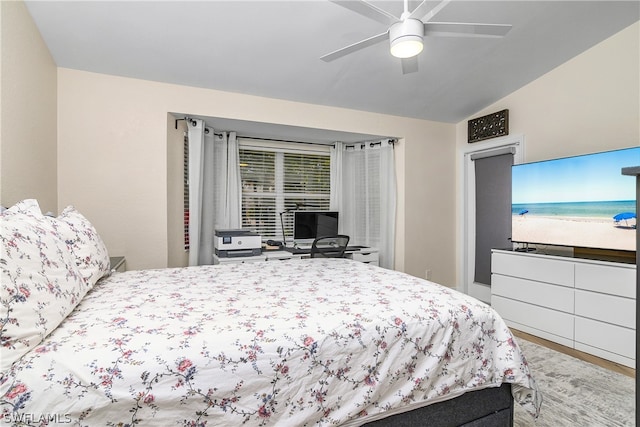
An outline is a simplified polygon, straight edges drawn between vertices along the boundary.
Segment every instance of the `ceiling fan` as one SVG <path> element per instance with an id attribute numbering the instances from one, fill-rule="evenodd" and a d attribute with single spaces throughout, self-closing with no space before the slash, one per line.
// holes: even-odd
<path id="1" fill-rule="evenodd" d="M 404 0 L 404 11 L 399 18 L 388 12 L 364 0 L 329 0 L 332 2 L 371 19 L 390 26 L 386 31 L 337 50 L 321 57 L 322 61 L 329 62 L 361 49 L 378 43 L 388 39 L 390 43 L 390 51 L 392 55 L 401 59 L 403 75 L 418 71 L 417 55 L 423 50 L 423 37 L 428 36 L 497 37 L 505 36 L 513 26 L 506 24 L 464 23 L 448 22 L 434 22 L 430 21 L 452 0 L 431 1 L 424 0 L 410 13 L 408 9 L 408 0 Z"/>

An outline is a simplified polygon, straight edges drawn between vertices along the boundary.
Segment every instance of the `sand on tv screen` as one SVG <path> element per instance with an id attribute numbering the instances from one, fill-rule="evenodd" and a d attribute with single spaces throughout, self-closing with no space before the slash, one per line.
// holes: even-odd
<path id="1" fill-rule="evenodd" d="M 512 166 L 512 242 L 631 251 L 636 250 L 636 177 L 621 175 L 621 168 L 640 166 L 640 147 L 630 148 L 538 162 L 520 164 Z"/>

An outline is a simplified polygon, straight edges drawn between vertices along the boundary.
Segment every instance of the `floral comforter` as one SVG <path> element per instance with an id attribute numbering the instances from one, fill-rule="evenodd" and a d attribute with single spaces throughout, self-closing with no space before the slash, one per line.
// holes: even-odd
<path id="1" fill-rule="evenodd" d="M 454 290 L 405 274 L 343 259 L 312 259 L 116 273 L 99 281 L 70 315 L 41 343 L 0 375 L 1 422 L 31 425 L 67 424 L 87 426 L 175 425 L 204 426 L 234 425 L 261 426 L 357 425 L 386 413 L 399 412 L 454 397 L 468 391 L 511 383 L 515 399 L 536 417 L 541 399 L 521 351 L 501 318 L 488 306 Z"/>

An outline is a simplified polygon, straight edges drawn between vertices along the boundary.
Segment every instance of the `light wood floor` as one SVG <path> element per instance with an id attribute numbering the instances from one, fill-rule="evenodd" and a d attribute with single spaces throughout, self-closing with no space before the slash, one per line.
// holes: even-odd
<path id="1" fill-rule="evenodd" d="M 636 370 L 620 364 L 603 359 L 593 355 L 570 348 L 541 338 L 516 330 L 512 329 L 513 334 L 517 337 L 551 349 L 579 359 L 625 375 L 635 378 L 636 374 Z"/>

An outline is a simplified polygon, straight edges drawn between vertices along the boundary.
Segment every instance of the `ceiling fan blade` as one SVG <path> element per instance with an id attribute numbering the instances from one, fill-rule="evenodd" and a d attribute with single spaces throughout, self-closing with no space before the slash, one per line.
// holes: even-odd
<path id="1" fill-rule="evenodd" d="M 379 8 L 363 0 L 329 0 L 332 2 L 366 17 L 389 26 L 399 21 L 400 19 L 382 9 Z"/>
<path id="2" fill-rule="evenodd" d="M 405 74 L 413 73 L 418 71 L 419 70 L 418 65 L 418 58 L 419 57 L 415 56 L 414 57 L 401 59 L 402 69 L 402 73 Z"/>
<path id="3" fill-rule="evenodd" d="M 505 24 L 464 23 L 444 22 L 425 22 L 424 27 L 424 36 L 431 36 L 466 37 L 502 37 L 508 33 L 513 25 Z"/>
<path id="4" fill-rule="evenodd" d="M 347 46 L 325 55 L 319 58 L 326 62 L 329 62 L 342 57 L 346 55 L 359 50 L 376 44 L 382 41 L 388 40 L 388 31 L 384 32 L 358 42 Z"/>
<path id="5" fill-rule="evenodd" d="M 427 22 L 434 18 L 451 0 L 425 0 L 419 5 L 418 5 L 410 15 L 410 18 L 414 18 Z"/>

